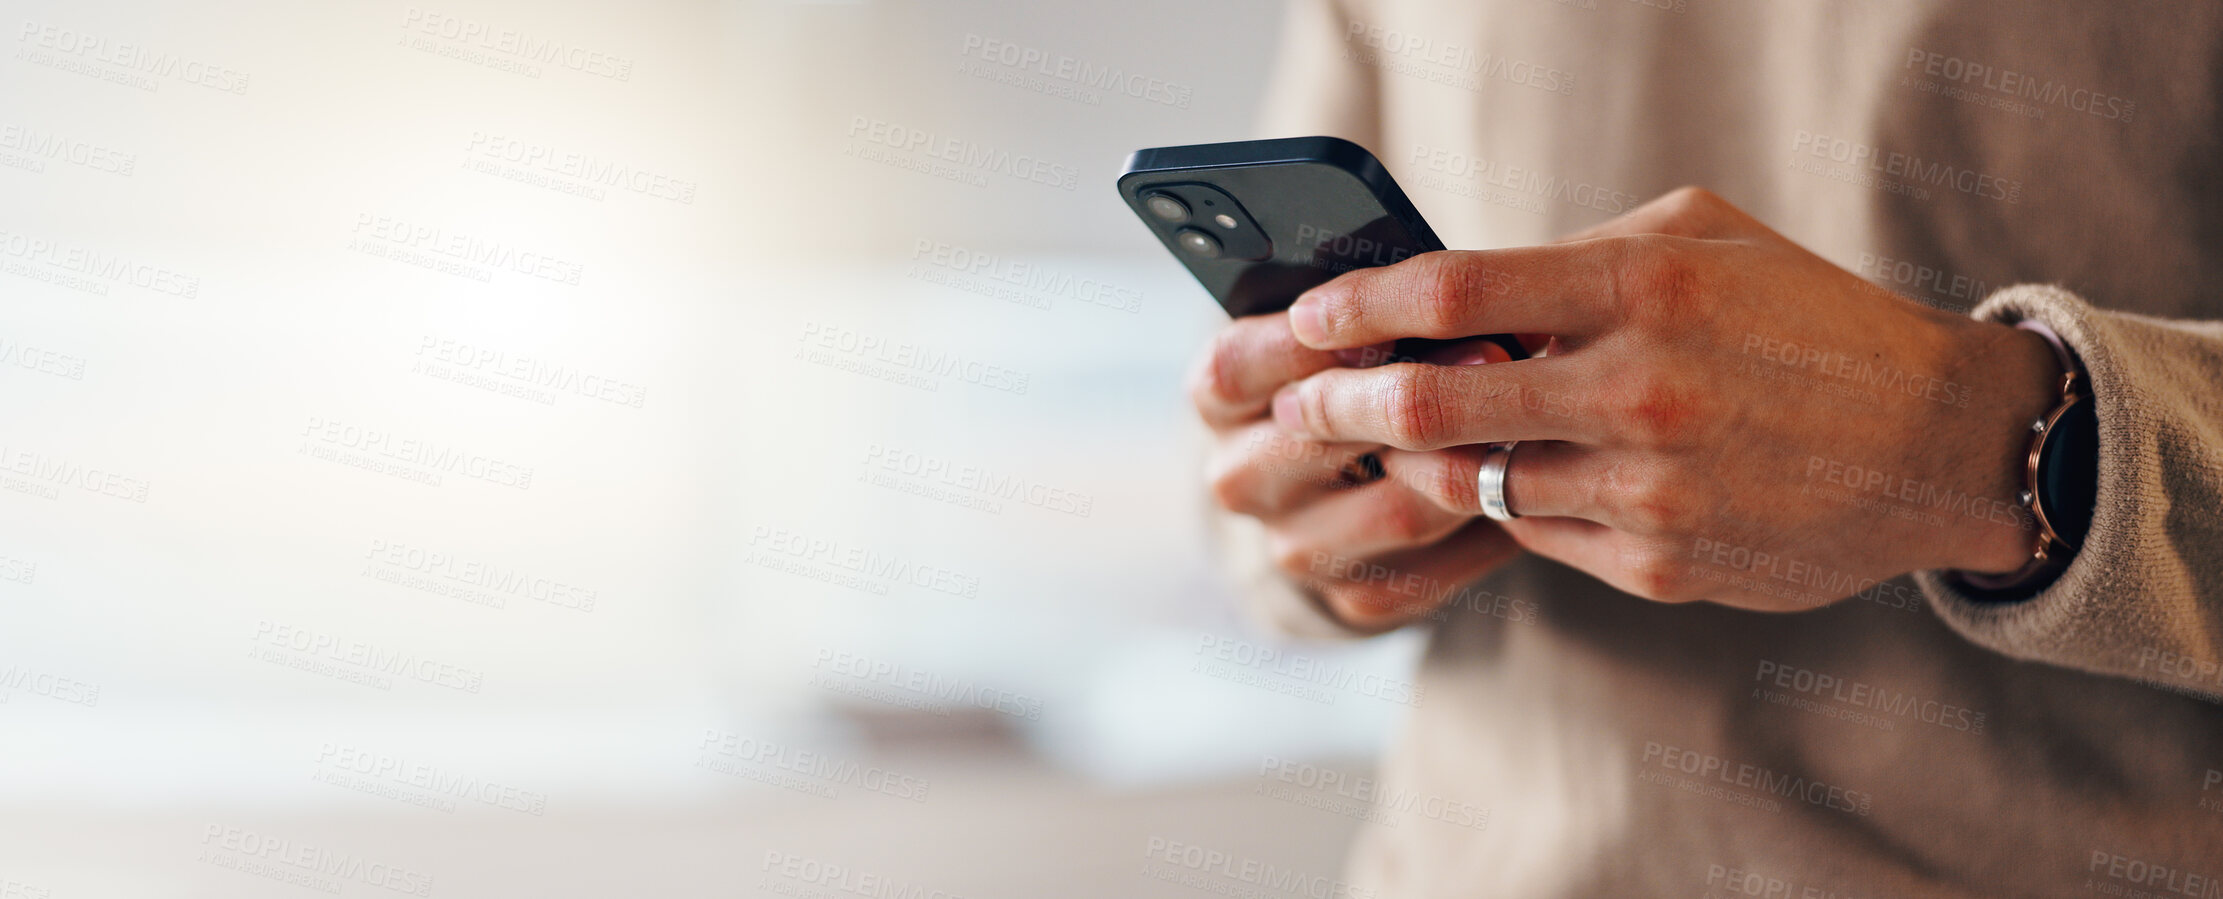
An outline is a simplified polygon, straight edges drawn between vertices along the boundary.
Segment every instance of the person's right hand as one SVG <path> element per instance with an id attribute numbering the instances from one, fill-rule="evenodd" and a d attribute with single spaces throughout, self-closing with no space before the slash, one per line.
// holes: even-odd
<path id="1" fill-rule="evenodd" d="M 1265 523 L 1275 563 L 1345 625 L 1369 632 L 1391 629 L 1432 613 L 1459 589 L 1520 552 L 1518 545 L 1493 522 L 1448 511 L 1432 499 L 1426 480 L 1456 471 L 1434 455 L 1365 444 L 1320 444 L 1295 436 L 1274 422 L 1269 408 L 1273 395 L 1283 386 L 1332 367 L 1361 366 L 1386 359 L 1388 347 L 1333 352 L 1309 349 L 1297 341 L 1283 312 L 1237 319 L 1214 338 L 1191 378 L 1192 400 L 1216 439 L 1210 482 L 1219 504 Z M 1372 453 L 1386 477 L 1368 480 L 1360 457 Z M 1490 346 L 1489 361 L 1504 359 L 1503 351 Z"/>

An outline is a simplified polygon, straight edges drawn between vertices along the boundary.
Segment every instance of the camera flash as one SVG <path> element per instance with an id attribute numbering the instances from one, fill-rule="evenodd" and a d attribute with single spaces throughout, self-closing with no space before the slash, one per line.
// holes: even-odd
<path id="1" fill-rule="evenodd" d="M 1223 228 L 1228 229 L 1234 229 L 1238 224 L 1236 219 L 1230 215 L 1223 213 L 1215 216 L 1213 221 Z"/>

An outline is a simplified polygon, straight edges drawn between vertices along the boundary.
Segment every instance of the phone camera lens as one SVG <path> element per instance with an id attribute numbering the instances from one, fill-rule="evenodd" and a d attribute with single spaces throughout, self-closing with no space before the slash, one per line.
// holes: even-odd
<path id="1" fill-rule="evenodd" d="M 1145 205 L 1152 213 L 1161 219 L 1171 223 L 1179 223 L 1187 221 L 1190 215 L 1189 207 L 1183 201 L 1169 194 L 1157 193 L 1145 197 Z"/>
<path id="2" fill-rule="evenodd" d="M 1199 230 L 1185 228 L 1176 233 L 1176 242 L 1182 249 L 1204 258 L 1219 258 L 1222 253 L 1222 247 L 1219 241 L 1211 235 Z"/>

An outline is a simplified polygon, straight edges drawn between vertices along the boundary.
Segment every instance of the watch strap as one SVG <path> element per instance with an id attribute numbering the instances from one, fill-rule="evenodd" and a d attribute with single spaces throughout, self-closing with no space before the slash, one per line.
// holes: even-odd
<path id="1" fill-rule="evenodd" d="M 1982 591 L 2012 591 L 2026 596 L 2065 567 L 2088 531 L 2096 495 L 2096 419 L 2090 388 L 2080 365 L 2056 332 L 2039 320 L 2025 319 L 2014 326 L 2038 334 L 2052 348 L 2063 372 L 2058 384 L 2059 402 L 2045 415 L 2032 423 L 2032 439 L 2025 461 L 2025 488 L 2019 499 L 2040 529 L 2029 562 L 2013 572 L 1997 575 L 1957 572 L 1959 580 Z"/>

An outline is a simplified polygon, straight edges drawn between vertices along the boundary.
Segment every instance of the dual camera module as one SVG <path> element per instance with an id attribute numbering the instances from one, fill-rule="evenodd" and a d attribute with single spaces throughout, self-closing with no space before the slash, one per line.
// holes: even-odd
<path id="1" fill-rule="evenodd" d="M 1262 230 L 1233 199 L 1215 187 L 1202 184 L 1171 184 L 1146 187 L 1140 194 L 1142 205 L 1162 230 L 1171 229 L 1171 242 L 1182 254 L 1201 259 L 1262 259 L 1270 255 L 1271 247 Z"/>

